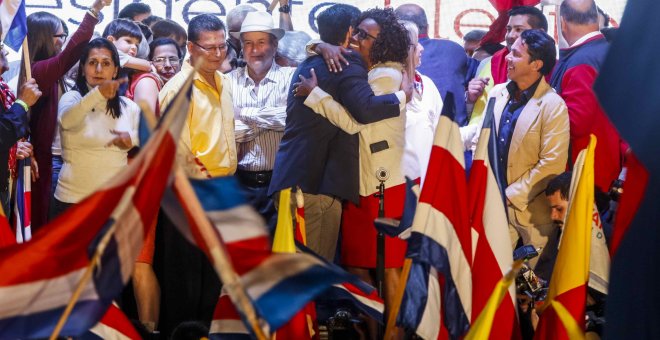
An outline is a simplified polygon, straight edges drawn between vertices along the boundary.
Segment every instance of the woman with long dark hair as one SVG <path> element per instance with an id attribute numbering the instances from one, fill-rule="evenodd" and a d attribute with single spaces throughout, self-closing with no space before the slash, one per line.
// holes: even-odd
<path id="1" fill-rule="evenodd" d="M 55 136 L 58 104 L 60 96 L 67 91 L 63 78 L 67 71 L 73 67 L 92 36 L 95 25 L 99 22 L 98 15 L 103 8 L 111 3 L 111 0 L 95 0 L 83 19 L 77 30 L 72 36 L 65 48 L 61 49 L 67 37 L 61 19 L 47 12 L 36 12 L 27 17 L 28 38 L 28 44 L 30 52 L 32 75 L 44 94 L 31 109 L 30 128 L 34 154 L 35 159 L 39 167 L 40 172 L 32 186 L 32 204 L 31 217 L 33 232 L 47 222 L 49 205 L 52 195 L 51 190 L 52 154 L 51 150 Z M 22 70 L 21 81 L 25 78 Z"/>
<path id="2" fill-rule="evenodd" d="M 138 130 L 140 109 L 135 103 L 117 93 L 119 86 L 125 79 L 117 80 L 119 69 L 119 58 L 116 48 L 109 40 L 98 38 L 91 41 L 82 53 L 79 64 L 78 73 L 74 89 L 64 94 L 60 100 L 58 112 L 62 150 L 63 164 L 55 192 L 52 213 L 53 217 L 59 214 L 72 205 L 79 202 L 95 191 L 127 165 L 128 151 L 138 144 Z"/>

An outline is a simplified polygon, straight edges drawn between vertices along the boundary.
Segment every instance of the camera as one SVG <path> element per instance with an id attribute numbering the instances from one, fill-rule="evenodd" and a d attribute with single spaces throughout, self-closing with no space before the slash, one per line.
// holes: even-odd
<path id="1" fill-rule="evenodd" d="M 544 300 L 547 294 L 548 286 L 548 282 L 537 276 L 527 263 L 524 263 L 515 280 L 516 286 L 516 293 L 519 295 L 525 295 L 531 298 L 535 302 Z M 536 257 L 539 255 L 538 250 L 532 245 L 526 245 L 516 249 L 513 254 L 514 260 L 518 260 L 522 259 L 526 261 Z"/>

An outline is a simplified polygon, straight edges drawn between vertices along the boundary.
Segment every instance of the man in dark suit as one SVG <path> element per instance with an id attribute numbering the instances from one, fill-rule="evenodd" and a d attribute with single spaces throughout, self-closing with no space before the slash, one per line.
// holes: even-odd
<path id="1" fill-rule="evenodd" d="M 468 121 L 465 101 L 463 95 L 465 91 L 466 75 L 468 71 L 468 58 L 463 47 L 456 43 L 447 39 L 433 39 L 429 38 L 428 29 L 428 22 L 426 14 L 423 8 L 419 5 L 412 3 L 408 3 L 397 7 L 395 11 L 397 18 L 414 22 L 419 27 L 419 42 L 424 48 L 424 56 L 422 64 L 418 67 L 418 71 L 422 74 L 428 76 L 436 86 L 444 99 L 448 91 L 454 93 L 454 103 L 456 111 L 456 122 L 461 126 L 465 126 Z"/>
<path id="2" fill-rule="evenodd" d="M 299 186 L 304 194 L 307 244 L 314 251 L 330 261 L 334 258 L 341 214 L 341 200 L 346 199 L 358 202 L 358 135 L 350 135 L 342 131 L 304 105 L 305 98 L 291 95 L 294 87 L 292 83 L 287 103 L 286 127 L 275 160 L 269 195 L 273 195 L 286 188 Z M 298 81 L 299 75 L 310 77 L 310 70 L 314 69 L 320 86 L 346 108 L 359 123 L 366 124 L 398 116 L 401 109 L 412 94 L 410 90 L 376 97 L 367 81 L 367 70 L 364 62 L 358 53 L 351 53 L 345 57 L 349 63 L 340 73 L 330 73 L 322 56 L 310 57 L 298 67 L 293 79 Z M 360 13 L 358 9 L 349 5 L 338 4 L 327 9 L 318 16 L 317 21 L 321 40 L 330 44 L 348 47 L 349 39 L 352 35 L 352 25 Z"/>

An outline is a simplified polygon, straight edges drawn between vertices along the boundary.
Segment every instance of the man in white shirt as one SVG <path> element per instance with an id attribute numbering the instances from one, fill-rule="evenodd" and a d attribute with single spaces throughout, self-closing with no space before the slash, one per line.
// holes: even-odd
<path id="1" fill-rule="evenodd" d="M 274 204 L 267 194 L 274 164 L 275 157 L 285 126 L 287 100 L 289 85 L 295 68 L 281 67 L 274 62 L 279 40 L 284 36 L 284 29 L 275 28 L 271 14 L 261 11 L 247 13 L 239 32 L 230 33 L 241 41 L 246 66 L 236 69 L 230 73 L 236 127 L 235 131 L 238 155 L 238 165 L 237 176 L 245 189 L 251 204 L 264 217 L 270 228 L 274 230 L 277 216 Z"/>

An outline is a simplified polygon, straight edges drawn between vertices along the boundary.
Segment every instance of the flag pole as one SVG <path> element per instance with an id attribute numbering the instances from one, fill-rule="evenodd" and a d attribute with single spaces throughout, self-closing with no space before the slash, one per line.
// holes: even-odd
<path id="1" fill-rule="evenodd" d="M 404 262 L 403 268 L 399 280 L 399 284 L 396 291 L 394 300 L 394 304 L 389 311 L 386 327 L 384 339 L 392 339 L 396 334 L 396 328 L 395 324 L 397 315 L 398 315 L 409 276 L 410 270 L 411 270 L 412 260 L 411 258 L 406 258 Z"/>
<path id="2" fill-rule="evenodd" d="M 26 80 L 32 78 L 31 69 L 31 62 L 29 54 L 28 40 L 27 35 L 26 36 L 23 41 L 22 45 L 23 57 L 23 61 L 24 59 L 23 65 L 25 68 Z"/>
<path id="3" fill-rule="evenodd" d="M 225 249 L 220 247 L 214 247 L 208 249 L 208 254 L 211 258 L 215 269 L 228 291 L 228 294 L 234 304 L 238 305 L 245 315 L 248 325 L 253 331 L 258 340 L 264 340 L 268 339 L 260 325 L 253 305 L 244 287 L 240 282 L 227 253 Z M 218 239 L 222 242 L 221 237 L 209 221 L 187 177 L 179 166 L 176 166 L 175 175 L 175 184 L 181 195 L 189 198 L 187 203 L 191 211 L 190 217 L 193 219 L 204 239 Z"/>

